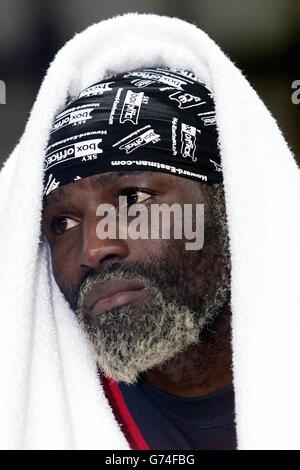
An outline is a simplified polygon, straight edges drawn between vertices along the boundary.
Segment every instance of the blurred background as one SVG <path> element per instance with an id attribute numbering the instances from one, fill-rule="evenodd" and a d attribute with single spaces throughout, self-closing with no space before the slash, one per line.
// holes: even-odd
<path id="1" fill-rule="evenodd" d="M 195 24 L 206 32 L 216 41 L 248 78 L 278 122 L 293 151 L 300 163 L 300 106 L 292 103 L 292 82 L 300 79 L 300 74 L 297 67 L 299 60 L 300 0 L 112 0 L 108 1 L 96 0 L 0 0 L 0 79 L 6 83 L 6 104 L 0 104 L 0 167 L 20 138 L 42 80 L 49 65 L 57 51 L 68 40 L 91 24 L 118 14 L 129 12 L 145 12 L 178 17 Z"/>

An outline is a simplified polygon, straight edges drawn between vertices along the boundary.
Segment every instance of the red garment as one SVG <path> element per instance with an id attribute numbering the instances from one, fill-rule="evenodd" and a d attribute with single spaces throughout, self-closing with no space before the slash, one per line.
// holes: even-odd
<path id="1" fill-rule="evenodd" d="M 141 433 L 126 404 L 121 391 L 119 387 L 117 382 L 109 378 L 105 378 L 100 372 L 100 378 L 107 398 L 118 422 L 121 424 L 124 434 L 130 445 L 131 449 L 136 450 L 149 450 L 150 448 Z"/>

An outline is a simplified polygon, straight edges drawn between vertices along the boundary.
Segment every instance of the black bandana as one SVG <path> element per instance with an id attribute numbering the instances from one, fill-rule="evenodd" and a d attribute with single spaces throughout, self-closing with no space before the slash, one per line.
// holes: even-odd
<path id="1" fill-rule="evenodd" d="M 86 88 L 57 115 L 54 122 L 44 164 L 44 197 L 58 187 L 98 173 L 117 171 L 134 171 L 143 170 L 166 172 L 171 174 L 209 183 L 219 183 L 223 181 L 217 138 L 215 111 L 212 93 L 190 71 L 166 68 L 144 68 L 113 76 Z"/>

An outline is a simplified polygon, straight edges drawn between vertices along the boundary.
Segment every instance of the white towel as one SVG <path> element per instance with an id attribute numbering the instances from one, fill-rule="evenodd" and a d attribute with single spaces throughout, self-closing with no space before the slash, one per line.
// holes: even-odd
<path id="1" fill-rule="evenodd" d="M 239 70 L 204 32 L 182 20 L 150 14 L 130 13 L 94 24 L 68 42 L 58 53 L 49 68 L 33 107 L 23 135 L 0 173 L 0 447 L 7 449 L 130 449 L 97 379 L 96 367 L 75 317 L 54 281 L 48 248 L 40 240 L 40 226 L 42 197 L 43 159 L 53 116 L 65 105 L 68 95 L 73 97 L 84 88 L 115 73 L 127 71 L 144 66 L 162 66 L 186 68 L 192 71 L 212 89 L 215 99 L 231 244 L 232 268 L 232 332 L 238 449 L 300 449 L 300 294 L 299 283 L 300 249 L 300 186 L 299 169 L 274 119 Z"/>

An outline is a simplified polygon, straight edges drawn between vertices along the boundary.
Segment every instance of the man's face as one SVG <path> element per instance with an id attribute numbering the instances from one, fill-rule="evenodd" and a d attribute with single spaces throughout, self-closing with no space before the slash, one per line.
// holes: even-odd
<path id="1" fill-rule="evenodd" d="M 83 330 L 90 342 L 99 366 L 105 374 L 117 380 L 134 383 L 140 374 L 169 360 L 192 344 L 199 341 L 204 327 L 220 313 L 229 300 L 229 274 L 221 240 L 215 229 L 216 224 L 210 208 L 207 187 L 203 184 L 163 173 L 146 171 L 123 173 L 118 172 L 106 173 L 85 178 L 57 189 L 47 196 L 43 211 L 42 228 L 51 249 L 53 273 L 57 283 L 69 304 L 76 314 Z M 186 251 L 186 239 L 163 239 L 160 231 L 156 239 L 107 238 L 101 240 L 97 233 L 97 225 L 100 219 L 97 210 L 100 204 L 109 204 L 118 208 L 119 196 L 126 196 L 128 205 L 142 203 L 148 213 L 153 204 L 205 204 L 205 236 L 203 249 Z M 117 217 L 117 224 L 122 222 Z"/>

